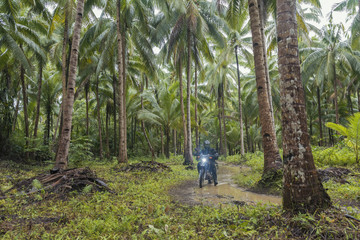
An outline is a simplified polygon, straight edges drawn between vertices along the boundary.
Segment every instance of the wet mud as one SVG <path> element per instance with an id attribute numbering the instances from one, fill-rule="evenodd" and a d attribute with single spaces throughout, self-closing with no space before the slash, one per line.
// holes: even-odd
<path id="1" fill-rule="evenodd" d="M 240 171 L 240 166 L 235 166 L 227 165 L 220 163 L 217 171 L 219 184 L 216 186 L 206 183 L 203 188 L 199 188 L 197 179 L 185 182 L 170 191 L 170 193 L 174 198 L 174 200 L 187 205 L 197 205 L 201 204 L 206 205 L 213 205 L 233 203 L 238 204 L 255 204 L 259 202 L 264 203 L 270 203 L 280 205 L 281 203 L 281 197 L 251 192 L 245 189 L 237 187 L 231 178 Z"/>

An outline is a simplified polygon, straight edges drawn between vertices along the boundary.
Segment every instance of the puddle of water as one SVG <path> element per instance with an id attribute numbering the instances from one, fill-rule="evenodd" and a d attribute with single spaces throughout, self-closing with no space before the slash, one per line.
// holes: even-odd
<path id="1" fill-rule="evenodd" d="M 202 188 L 195 188 L 195 195 L 196 193 L 195 199 L 199 201 L 206 201 L 215 204 L 231 201 L 260 202 L 267 203 L 271 203 L 280 205 L 282 201 L 281 197 L 274 196 L 262 194 L 253 193 L 237 187 L 233 184 L 232 180 L 232 176 L 238 173 L 240 168 L 236 166 L 231 166 L 219 164 L 218 172 L 218 179 L 219 185 L 215 186 L 212 184 L 207 184 Z"/>

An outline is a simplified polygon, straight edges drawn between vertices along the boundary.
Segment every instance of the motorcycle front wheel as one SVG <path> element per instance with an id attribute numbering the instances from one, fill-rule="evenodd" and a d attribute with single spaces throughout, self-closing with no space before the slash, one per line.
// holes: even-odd
<path id="1" fill-rule="evenodd" d="M 204 178 L 205 170 L 204 169 L 200 169 L 199 178 L 199 187 L 202 188 L 204 182 Z"/>

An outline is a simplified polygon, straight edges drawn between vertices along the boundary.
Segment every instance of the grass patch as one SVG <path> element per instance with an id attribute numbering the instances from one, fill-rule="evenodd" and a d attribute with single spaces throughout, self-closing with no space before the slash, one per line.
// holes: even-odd
<path id="1" fill-rule="evenodd" d="M 226 158 L 220 160 L 232 164 L 241 165 L 243 166 L 238 174 L 234 176 L 234 180 L 236 184 L 252 191 L 265 193 L 279 195 L 281 194 L 282 186 L 282 172 L 272 172 L 263 178 L 262 173 L 263 175 L 264 158 L 263 153 L 258 151 L 254 153 L 247 153 L 243 156 L 239 155 L 230 156 Z"/>

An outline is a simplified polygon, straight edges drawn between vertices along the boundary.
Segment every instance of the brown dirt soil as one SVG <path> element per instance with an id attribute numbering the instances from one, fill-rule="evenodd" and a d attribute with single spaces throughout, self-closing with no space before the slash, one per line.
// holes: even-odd
<path id="1" fill-rule="evenodd" d="M 191 206 L 200 205 L 200 202 L 195 200 L 196 193 L 194 189 L 199 186 L 197 185 L 197 180 L 189 180 L 182 183 L 174 188 L 170 189 L 169 194 L 172 196 L 174 200 L 182 204 Z"/>

